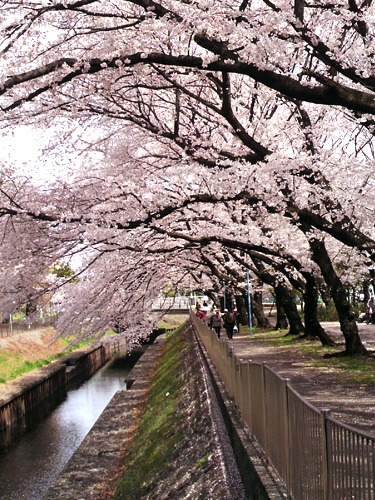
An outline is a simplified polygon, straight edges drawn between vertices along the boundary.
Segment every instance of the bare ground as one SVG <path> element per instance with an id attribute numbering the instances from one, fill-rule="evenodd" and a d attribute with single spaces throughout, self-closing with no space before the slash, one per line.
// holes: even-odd
<path id="1" fill-rule="evenodd" d="M 62 351 L 65 347 L 54 339 L 55 330 L 51 327 L 47 327 L 39 330 L 31 330 L 0 339 L 0 350 L 5 350 L 16 354 L 19 353 L 28 361 L 33 362 L 56 354 Z"/>

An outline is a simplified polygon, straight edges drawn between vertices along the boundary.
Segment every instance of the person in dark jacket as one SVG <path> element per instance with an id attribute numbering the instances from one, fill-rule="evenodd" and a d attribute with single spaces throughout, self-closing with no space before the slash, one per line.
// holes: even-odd
<path id="1" fill-rule="evenodd" d="M 235 315 L 234 315 L 233 311 L 228 311 L 225 318 L 224 326 L 226 330 L 228 338 L 228 339 L 232 339 L 233 337 L 233 329 L 236 323 Z"/>

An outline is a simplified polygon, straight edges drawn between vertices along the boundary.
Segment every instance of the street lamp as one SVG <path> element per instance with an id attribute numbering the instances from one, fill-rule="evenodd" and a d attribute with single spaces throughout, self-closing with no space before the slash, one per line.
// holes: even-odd
<path id="1" fill-rule="evenodd" d="M 247 284 L 248 304 L 248 311 L 249 321 L 250 335 L 251 339 L 253 337 L 252 324 L 251 302 L 251 295 L 249 270 L 247 270 Z"/>

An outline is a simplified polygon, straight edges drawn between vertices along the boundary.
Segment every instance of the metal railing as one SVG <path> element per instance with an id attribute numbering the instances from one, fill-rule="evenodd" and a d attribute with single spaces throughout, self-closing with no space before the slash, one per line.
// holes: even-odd
<path id="1" fill-rule="evenodd" d="M 165 298 L 160 298 L 152 300 L 151 306 L 152 310 L 186 310 L 190 308 L 188 307 L 193 307 L 195 303 L 189 300 L 189 298 L 183 297 L 177 297 L 179 298 L 171 297 Z"/>
<path id="2" fill-rule="evenodd" d="M 251 434 L 257 441 L 285 484 L 288 499 L 299 500 L 375 500 L 375 436 L 349 426 L 331 417 L 329 411 L 316 408 L 295 391 L 288 380 L 281 377 L 264 363 L 239 360 L 234 354 L 228 343 L 220 341 L 212 330 L 192 314 L 191 319 L 211 359 L 222 378 L 230 397 L 234 399 Z"/>
<path id="3" fill-rule="evenodd" d="M 211 301 L 205 296 L 174 296 L 172 297 L 162 297 L 154 299 L 150 301 L 152 310 L 187 310 L 190 308 L 196 309 L 198 302 L 203 310 L 210 310 L 213 305 Z M 203 306 L 204 302 L 206 302 L 210 305 L 207 307 Z"/>
<path id="4" fill-rule="evenodd" d="M 38 329 L 49 326 L 55 326 L 58 320 L 59 314 L 55 314 L 44 318 L 34 319 L 25 317 L 25 318 L 6 323 L 0 323 L 0 338 L 8 337 L 16 334 Z"/>

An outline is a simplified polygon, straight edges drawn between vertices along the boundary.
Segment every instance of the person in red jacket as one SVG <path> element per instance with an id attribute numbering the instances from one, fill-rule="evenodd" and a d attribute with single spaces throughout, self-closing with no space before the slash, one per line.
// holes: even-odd
<path id="1" fill-rule="evenodd" d="M 198 317 L 204 322 L 205 322 L 205 315 L 204 311 L 203 311 L 200 309 L 198 309 L 196 315 Z"/>

